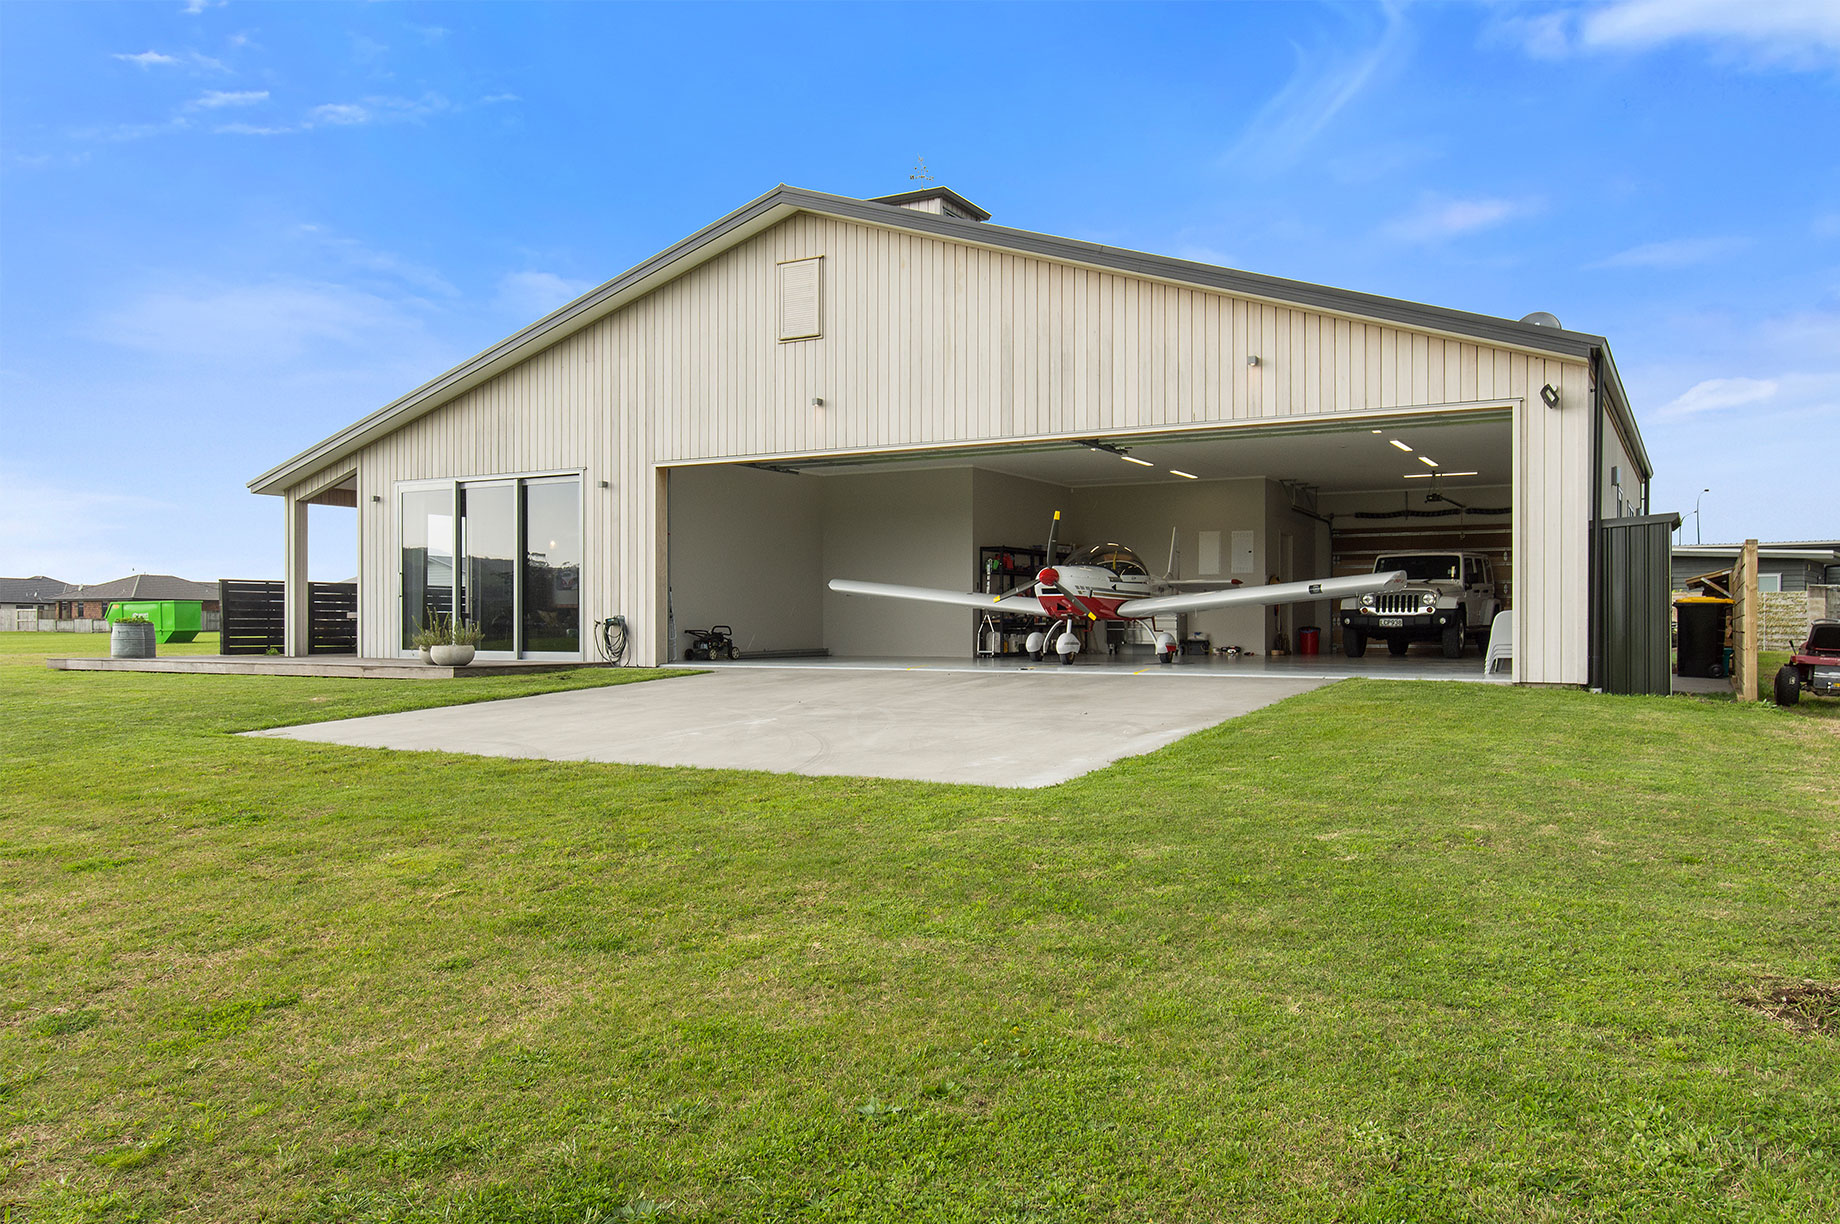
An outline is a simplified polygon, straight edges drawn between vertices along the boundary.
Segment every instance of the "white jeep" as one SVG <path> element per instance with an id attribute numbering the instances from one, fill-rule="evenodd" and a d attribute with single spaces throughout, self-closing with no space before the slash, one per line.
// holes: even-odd
<path id="1" fill-rule="evenodd" d="M 1461 658 L 1466 637 L 1485 642 L 1494 616 L 1501 605 L 1488 556 L 1465 552 L 1428 552 L 1382 556 L 1376 562 L 1374 572 L 1405 571 L 1407 584 L 1402 589 L 1369 594 L 1345 601 L 1339 614 L 1345 656 L 1361 658 L 1370 639 L 1385 639 L 1391 655 L 1405 655 L 1413 641 L 1439 641 L 1445 659 Z"/>

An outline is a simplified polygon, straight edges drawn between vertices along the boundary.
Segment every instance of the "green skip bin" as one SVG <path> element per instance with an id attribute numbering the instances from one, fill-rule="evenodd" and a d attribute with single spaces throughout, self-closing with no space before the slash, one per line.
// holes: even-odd
<path id="1" fill-rule="evenodd" d="M 202 602 L 196 600 L 116 601 L 109 608 L 106 620 L 112 624 L 134 615 L 143 616 L 154 625 L 157 641 L 162 644 L 172 642 L 192 642 L 203 627 Z"/>

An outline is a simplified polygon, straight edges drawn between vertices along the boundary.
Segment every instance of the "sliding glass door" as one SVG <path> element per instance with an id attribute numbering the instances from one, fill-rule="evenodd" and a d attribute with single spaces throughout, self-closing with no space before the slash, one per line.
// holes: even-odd
<path id="1" fill-rule="evenodd" d="M 577 654 L 580 649 L 580 579 L 582 558 L 579 483 L 575 478 L 529 480 L 522 482 L 523 508 L 522 636 L 526 654 Z"/>
<path id="2" fill-rule="evenodd" d="M 481 654 L 516 655 L 516 625 L 517 487 L 514 481 L 465 483 L 460 486 L 463 561 L 460 593 L 464 620 L 478 626 L 484 634 L 477 647 Z"/>
<path id="3" fill-rule="evenodd" d="M 582 532 L 579 476 L 568 475 L 415 484 L 401 489 L 403 650 L 410 650 L 416 630 L 457 611 L 461 620 L 481 628 L 480 654 L 489 657 L 579 657 Z"/>

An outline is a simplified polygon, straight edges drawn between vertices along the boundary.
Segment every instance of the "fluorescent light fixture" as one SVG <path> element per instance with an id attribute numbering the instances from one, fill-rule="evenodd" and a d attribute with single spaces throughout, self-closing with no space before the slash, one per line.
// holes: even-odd
<path id="1" fill-rule="evenodd" d="M 1413 448 L 1399 440 L 1395 439 L 1388 439 L 1391 445 L 1403 451 L 1411 452 Z"/>
<path id="2" fill-rule="evenodd" d="M 1421 455 L 1418 457 L 1420 461 L 1430 467 L 1435 468 L 1439 467 L 1437 462 L 1425 456 Z"/>
<path id="3" fill-rule="evenodd" d="M 1189 479 L 1198 479 L 1197 475 L 1176 469 L 1169 469 L 1172 475 Z"/>
<path id="4" fill-rule="evenodd" d="M 1119 456 L 1126 461 L 1138 465 L 1148 467 L 1154 467 L 1154 463 L 1126 454 Z"/>
<path id="5" fill-rule="evenodd" d="M 1374 429 L 1369 432 L 1376 435 L 1382 434 L 1384 431 L 1380 429 Z"/>
<path id="6" fill-rule="evenodd" d="M 1404 479 L 1432 479 L 1439 476 L 1452 477 L 1474 476 L 1479 474 L 1475 471 L 1451 472 L 1440 471 L 1436 472 L 1417 472 L 1403 474 Z"/>

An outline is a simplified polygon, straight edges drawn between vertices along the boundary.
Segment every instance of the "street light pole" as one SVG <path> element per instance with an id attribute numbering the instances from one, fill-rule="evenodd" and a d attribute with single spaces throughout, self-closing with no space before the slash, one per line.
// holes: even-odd
<path id="1" fill-rule="evenodd" d="M 1694 515 L 1696 530 L 1696 546 L 1703 543 L 1700 513 L 1700 503 L 1706 493 L 1710 492 L 1710 488 L 1702 489 L 1701 493 L 1696 499 Z"/>

